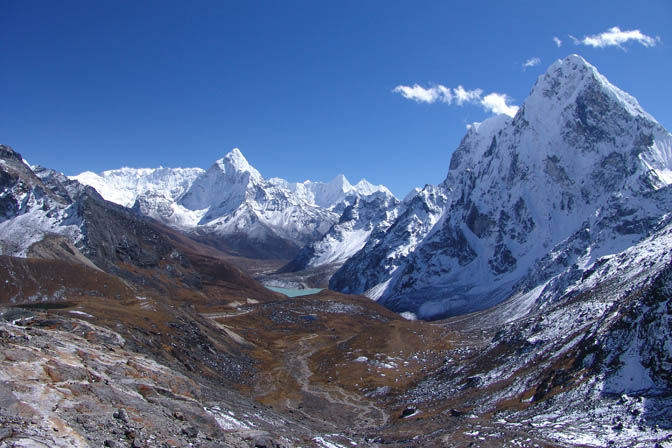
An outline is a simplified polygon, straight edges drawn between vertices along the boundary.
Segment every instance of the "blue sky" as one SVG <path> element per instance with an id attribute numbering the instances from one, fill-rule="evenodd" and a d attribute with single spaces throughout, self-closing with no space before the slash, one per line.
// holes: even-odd
<path id="1" fill-rule="evenodd" d="M 466 125 L 492 115 L 481 103 L 490 92 L 506 96 L 508 105 L 521 105 L 538 76 L 555 60 L 574 52 L 582 55 L 616 85 L 638 98 L 640 104 L 668 129 L 672 129 L 672 1 L 639 2 L 595 1 L 476 2 L 326 1 L 31 1 L 0 1 L 0 142 L 14 147 L 30 161 L 71 174 L 122 167 L 197 166 L 206 168 L 236 146 L 265 177 L 283 177 L 291 181 L 328 180 L 343 172 L 353 183 L 365 176 L 370 182 L 386 184 L 397 196 L 404 196 L 411 188 L 444 180 L 452 153 L 465 133 Z M 420 102 L 405 98 L 401 87 L 418 84 L 422 89 L 447 88 L 451 101 Z M 481 89 L 481 95 L 458 104 L 455 90 L 459 85 L 467 92 Z M 536 57 L 538 65 L 522 66 Z M 610 46 L 619 36 L 627 41 Z"/>

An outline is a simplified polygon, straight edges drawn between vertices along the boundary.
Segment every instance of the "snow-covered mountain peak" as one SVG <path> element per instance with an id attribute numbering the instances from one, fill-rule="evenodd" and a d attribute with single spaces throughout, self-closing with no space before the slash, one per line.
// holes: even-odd
<path id="1" fill-rule="evenodd" d="M 257 169 L 251 166 L 238 148 L 234 148 L 231 152 L 217 161 L 202 175 L 197 178 L 186 193 L 180 198 L 179 203 L 190 210 L 201 210 L 209 208 L 214 211 L 213 207 L 220 213 L 230 213 L 249 198 L 255 196 L 258 189 L 265 188 L 266 181 Z"/>
<path id="2" fill-rule="evenodd" d="M 319 239 L 338 219 L 343 210 L 359 197 L 374 194 L 392 195 L 386 188 L 363 181 L 354 186 L 341 174 L 328 183 L 307 181 L 293 184 L 281 178 L 265 179 L 247 160 L 238 147 L 234 149 L 216 161 L 206 171 L 199 168 L 187 169 L 155 168 L 148 169 L 123 168 L 100 173 L 86 172 L 72 178 L 96 189 L 105 199 L 129 207 L 140 213 L 182 230 L 214 234 L 227 241 L 227 247 L 257 256 L 291 257 L 301 246 Z"/>
<path id="3" fill-rule="evenodd" d="M 327 195 L 352 194 L 359 196 L 368 196 L 378 192 L 381 192 L 389 196 L 394 196 L 384 185 L 375 185 L 364 179 L 362 179 L 354 185 L 349 182 L 345 175 L 340 174 L 327 184 L 323 191 L 328 192 Z"/>
<path id="4" fill-rule="evenodd" d="M 643 110 L 636 99 L 612 84 L 598 70 L 579 55 L 573 54 L 564 59 L 555 61 L 543 75 L 539 77 L 529 96 L 526 100 L 521 110 L 526 120 L 531 121 L 552 123 L 564 109 L 575 104 L 579 104 L 586 99 L 601 96 L 603 100 L 610 99 L 613 106 L 617 104 L 632 117 L 642 117 L 649 121 L 656 122 L 654 118 Z"/>
<path id="5" fill-rule="evenodd" d="M 381 192 L 392 197 L 393 195 L 385 186 L 381 185 L 375 185 L 371 183 L 365 179 L 361 179 L 358 183 L 354 185 L 354 188 L 361 194 L 365 196 L 373 194 L 377 192 Z"/>
<path id="6" fill-rule="evenodd" d="M 537 272 L 536 264 L 545 257 L 550 268 L 528 285 L 533 289 L 567 266 L 589 266 L 596 258 L 626 247 L 652 229 L 662 206 L 651 195 L 672 183 L 672 135 L 642 110 L 635 99 L 613 86 L 580 56 L 572 55 L 555 63 L 540 78 L 514 119 L 500 115 L 471 126 L 452 157 L 447 177 L 439 187 L 428 186 L 405 202 L 405 209 L 383 238 L 370 241 L 331 278 L 332 289 L 368 295 L 397 310 L 418 312 L 424 317 L 445 314 L 456 314 L 482 309 L 506 298 L 529 272 Z M 637 210 L 629 204 L 647 204 Z M 561 248 L 572 247 L 560 257 Z"/>
<path id="7" fill-rule="evenodd" d="M 419 187 L 415 187 L 404 197 L 402 201 L 403 203 L 407 203 L 409 202 L 423 190 Z"/>
<path id="8" fill-rule="evenodd" d="M 343 174 L 338 174 L 333 180 L 328 183 L 329 190 L 335 192 L 335 191 L 342 192 L 348 192 L 352 190 L 352 186 L 348 180 Z"/>
<path id="9" fill-rule="evenodd" d="M 346 205 L 352 203 L 355 197 L 368 196 L 375 193 L 380 192 L 388 196 L 394 196 L 387 188 L 382 185 L 374 185 L 363 179 L 353 186 L 343 174 L 340 174 L 332 180 L 326 183 L 307 180 L 299 183 L 290 183 L 283 179 L 274 178 L 269 181 L 275 185 L 291 191 L 299 196 L 309 203 L 334 211 L 340 214 Z"/>
<path id="10" fill-rule="evenodd" d="M 262 179 L 260 172 L 253 167 L 249 163 L 242 153 L 237 147 L 232 150 L 226 156 L 216 161 L 211 169 L 216 168 L 227 174 L 242 173 L 249 173 L 251 178 L 253 178 L 258 181 Z"/>

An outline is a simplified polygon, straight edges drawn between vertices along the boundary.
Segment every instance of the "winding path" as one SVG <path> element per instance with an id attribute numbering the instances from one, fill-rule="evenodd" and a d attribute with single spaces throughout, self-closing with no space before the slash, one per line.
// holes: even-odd
<path id="1" fill-rule="evenodd" d="M 318 386 L 311 382 L 310 378 L 313 374 L 308 365 L 308 359 L 320 349 L 307 342 L 320 336 L 316 334 L 312 334 L 303 338 L 298 341 L 298 350 L 287 357 L 287 367 L 290 373 L 300 385 L 302 390 L 306 394 L 316 396 L 333 405 L 349 409 L 342 412 L 354 414 L 352 420 L 357 427 L 378 427 L 386 425 L 390 416 L 382 409 L 377 407 L 365 398 L 336 386 Z M 346 342 L 352 338 L 347 338 L 336 344 Z M 299 409 L 298 412 L 306 413 Z"/>

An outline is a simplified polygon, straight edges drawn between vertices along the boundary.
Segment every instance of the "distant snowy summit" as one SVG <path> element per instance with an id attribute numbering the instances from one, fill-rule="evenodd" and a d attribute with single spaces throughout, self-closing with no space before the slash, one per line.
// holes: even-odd
<path id="1" fill-rule="evenodd" d="M 92 187 L 107 200 L 126 207 L 132 207 L 139 195 L 151 192 L 159 193 L 173 199 L 178 198 L 186 192 L 197 177 L 205 171 L 200 168 L 132 168 L 124 167 L 119 169 L 105 171 L 99 174 L 89 171 L 70 177 L 71 179 Z"/>
<path id="2" fill-rule="evenodd" d="M 320 239 L 339 219 L 341 213 L 358 199 L 377 194 L 392 198 L 392 193 L 385 186 L 375 186 L 364 180 L 353 185 L 341 174 L 329 183 L 309 181 L 295 184 L 279 178 L 266 179 L 246 159 L 237 147 L 206 170 L 195 168 L 155 168 L 143 169 L 123 168 L 99 173 L 86 172 L 71 178 L 94 188 L 106 199 L 134 209 L 140 213 L 187 232 L 230 252 L 257 258 L 290 258 L 304 246 Z"/>
<path id="3" fill-rule="evenodd" d="M 582 275 L 606 258 L 629 248 L 653 234 L 669 214 L 670 184 L 672 180 L 672 135 L 645 112 L 634 98 L 616 87 L 581 57 L 575 54 L 554 63 L 537 81 L 515 118 L 499 115 L 471 127 L 452 156 L 446 180 L 438 186 L 428 186 L 405 200 L 406 206 L 384 235 L 370 239 L 331 279 L 330 288 L 347 293 L 363 293 L 395 310 L 414 312 L 425 318 L 465 313 L 489 307 L 515 295 L 527 296 L 526 308 L 558 297 L 581 281 Z"/>

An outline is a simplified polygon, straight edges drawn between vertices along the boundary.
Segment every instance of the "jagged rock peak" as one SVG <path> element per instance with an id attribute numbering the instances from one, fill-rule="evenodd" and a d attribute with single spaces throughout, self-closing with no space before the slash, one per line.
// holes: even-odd
<path id="1" fill-rule="evenodd" d="M 11 148 L 10 146 L 0 144 L 0 158 L 7 159 L 15 159 L 18 161 L 22 162 L 23 160 L 22 156 Z"/>

